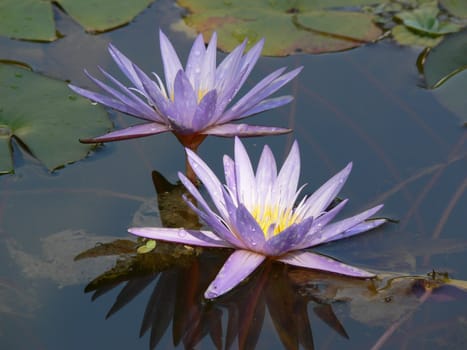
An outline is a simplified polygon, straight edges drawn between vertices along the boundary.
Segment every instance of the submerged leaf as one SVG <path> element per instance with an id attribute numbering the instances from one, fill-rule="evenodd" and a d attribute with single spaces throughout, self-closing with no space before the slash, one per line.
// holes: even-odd
<path id="1" fill-rule="evenodd" d="M 14 137 L 36 158 L 52 171 L 57 168 L 85 157 L 91 148 L 79 143 L 78 139 L 84 137 L 104 132 L 110 128 L 111 124 L 104 109 L 98 106 L 91 105 L 86 99 L 79 97 L 72 93 L 64 82 L 48 78 L 19 67 L 4 64 L 0 64 L 0 156 L 0 173 L 13 172 L 13 164 L 11 152 L 11 142 Z"/>
<path id="2" fill-rule="evenodd" d="M 450 35 L 444 38 L 444 40 L 430 51 L 427 56 L 424 63 L 424 73 L 427 86 L 431 89 L 439 86 L 452 76 L 467 68 L 467 29 L 461 32 Z"/>
<path id="3" fill-rule="evenodd" d="M 267 38 L 263 51 L 263 55 L 284 56 L 299 51 L 310 53 L 318 53 L 344 50 L 359 46 L 367 42 L 377 40 L 383 32 L 373 23 L 374 15 L 346 11 L 347 9 L 366 4 L 372 4 L 376 1 L 345 0 L 302 2 L 292 3 L 286 0 L 270 1 L 265 0 L 252 2 L 245 0 L 233 0 L 213 3 L 209 0 L 178 0 L 179 5 L 188 9 L 190 13 L 185 19 L 186 24 L 209 37 L 213 31 L 217 31 L 219 47 L 223 50 L 230 51 L 247 37 L 250 45 L 262 38 Z"/>

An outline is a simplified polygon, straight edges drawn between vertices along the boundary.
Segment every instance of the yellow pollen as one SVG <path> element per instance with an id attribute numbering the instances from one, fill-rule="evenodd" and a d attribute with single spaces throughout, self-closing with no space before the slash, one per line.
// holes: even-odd
<path id="1" fill-rule="evenodd" d="M 198 90 L 198 95 L 197 102 L 199 103 L 207 92 L 208 91 L 203 90 L 199 89 L 201 90 Z"/>
<path id="2" fill-rule="evenodd" d="M 267 240 L 268 238 L 268 231 L 269 227 L 273 224 L 275 225 L 272 235 L 274 236 L 278 234 L 284 230 L 288 227 L 294 224 L 298 221 L 296 216 L 290 208 L 280 210 L 279 206 L 269 207 L 262 207 L 256 206 L 251 212 L 252 216 L 255 218 L 262 230 Z"/>

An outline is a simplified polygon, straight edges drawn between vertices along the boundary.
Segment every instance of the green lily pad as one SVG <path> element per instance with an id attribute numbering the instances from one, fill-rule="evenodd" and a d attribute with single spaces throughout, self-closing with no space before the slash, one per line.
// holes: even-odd
<path id="1" fill-rule="evenodd" d="M 84 27 L 86 31 L 96 33 L 110 30 L 124 25 L 131 21 L 134 17 L 151 4 L 154 0 L 60 0 L 53 1 L 43 0 L 0 0 L 0 35 L 17 39 L 43 41 L 52 41 L 57 39 L 53 17 L 52 3 L 56 2 L 77 22 Z"/>
<path id="2" fill-rule="evenodd" d="M 392 30 L 392 36 L 399 44 L 403 45 L 414 46 L 429 47 L 433 47 L 440 43 L 442 39 L 442 36 L 434 37 L 428 35 L 424 35 L 418 32 L 412 30 L 403 25 L 396 25 Z"/>
<path id="3" fill-rule="evenodd" d="M 467 18 L 467 1 L 463 0 L 440 0 L 440 4 L 450 13 L 455 16 L 462 18 Z"/>
<path id="4" fill-rule="evenodd" d="M 52 8 L 50 2 L 39 0 L 0 0 L 0 35 L 7 36 L 12 38 L 29 40 L 46 41 L 52 41 L 56 39 Z"/>
<path id="5" fill-rule="evenodd" d="M 405 26 L 416 31 L 420 31 L 422 33 L 433 35 L 443 35 L 449 33 L 455 32 L 461 29 L 461 26 L 457 24 L 449 22 L 443 22 L 438 19 L 439 9 L 434 6 L 423 6 L 412 11 L 407 11 L 397 14 L 396 17 L 402 21 Z"/>
<path id="6" fill-rule="evenodd" d="M 452 76 L 461 71 L 467 68 L 467 30 L 447 36 L 441 43 L 430 51 L 425 60 L 424 67 L 424 72 L 426 83 L 429 88 L 436 88 Z"/>
<path id="7" fill-rule="evenodd" d="M 184 18 L 187 25 L 204 34 L 206 39 L 216 30 L 218 34 L 218 46 L 225 51 L 230 51 L 248 37 L 250 45 L 262 38 L 266 38 L 263 55 L 284 56 L 300 51 L 311 53 L 318 53 L 338 51 L 352 48 L 376 40 L 381 36 L 382 32 L 373 22 L 374 15 L 345 11 L 366 4 L 374 4 L 376 0 L 343 0 L 303 2 L 294 3 L 286 0 L 278 0 L 274 1 L 264 0 L 258 1 L 236 0 L 213 2 L 209 0 L 178 0 L 179 5 L 188 9 L 190 13 Z"/>
<path id="8" fill-rule="evenodd" d="M 154 0 L 71 0 L 56 0 L 64 8 L 66 12 L 89 32 L 101 32 L 116 28 L 126 24 L 139 14 L 143 10 L 151 4 Z"/>
<path id="9" fill-rule="evenodd" d="M 11 141 L 13 137 L 19 140 L 21 145 L 26 147 L 29 152 L 46 166 L 51 171 L 57 168 L 85 157 L 91 147 L 79 143 L 78 139 L 106 132 L 112 126 L 104 109 L 99 106 L 93 106 L 89 101 L 74 94 L 64 82 L 51 79 L 13 65 L 0 64 L 0 174 L 13 172 L 13 162 L 11 152 Z"/>

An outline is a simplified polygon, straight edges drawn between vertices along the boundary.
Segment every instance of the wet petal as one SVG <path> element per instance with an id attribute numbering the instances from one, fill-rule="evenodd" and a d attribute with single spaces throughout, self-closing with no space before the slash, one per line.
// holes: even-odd
<path id="1" fill-rule="evenodd" d="M 261 228 L 251 214 L 244 205 L 240 203 L 236 211 L 235 222 L 231 222 L 236 227 L 236 233 L 249 250 L 259 252 L 263 252 L 264 250 L 265 240 L 264 233 Z"/>
<path id="2" fill-rule="evenodd" d="M 229 189 L 231 193 L 235 195 L 235 200 L 237 200 L 237 188 L 236 183 L 235 168 L 235 164 L 233 160 L 228 156 L 224 154 L 223 160 L 226 185 Z"/>
<path id="3" fill-rule="evenodd" d="M 212 121 L 214 114 L 216 110 L 217 92 L 216 90 L 212 90 L 205 95 L 197 106 L 195 114 L 193 118 L 193 130 L 202 130 L 208 126 Z"/>
<path id="4" fill-rule="evenodd" d="M 203 38 L 201 34 L 196 38 L 190 51 L 185 69 L 186 74 L 192 85 L 195 91 L 198 91 L 200 80 L 200 75 L 202 71 L 201 69 L 206 50 Z"/>
<path id="5" fill-rule="evenodd" d="M 203 59 L 199 86 L 198 91 L 204 92 L 212 90 L 214 88 L 216 68 L 216 62 L 217 40 L 217 36 L 216 32 L 213 32 L 205 54 Z"/>
<path id="6" fill-rule="evenodd" d="M 216 235 L 209 231 L 200 231 L 169 228 L 147 227 L 139 227 L 135 228 L 129 228 L 128 231 L 132 234 L 142 237 L 158 240 L 191 245 L 210 247 L 231 247 L 225 242 L 219 239 Z"/>
<path id="7" fill-rule="evenodd" d="M 309 197 L 306 201 L 304 205 L 307 209 L 305 215 L 308 216 L 317 216 L 321 214 L 329 205 L 335 198 L 345 183 L 351 171 L 352 167 L 352 162 L 350 162 L 345 168 L 335 175 L 324 184 Z"/>
<path id="8" fill-rule="evenodd" d="M 294 98 L 291 96 L 286 95 L 284 96 L 280 96 L 280 97 L 263 100 L 254 107 L 248 110 L 248 113 L 242 115 L 242 119 L 265 111 L 280 107 L 291 102 Z M 241 119 L 241 118 L 237 118 L 234 120 L 238 120 Z"/>
<path id="9" fill-rule="evenodd" d="M 255 204 L 255 187 L 256 181 L 254 175 L 253 168 L 246 150 L 243 144 L 238 137 L 235 137 L 234 148 L 235 170 L 235 174 L 237 182 L 237 195 L 239 202 L 243 203 L 248 209 L 252 209 Z"/>
<path id="10" fill-rule="evenodd" d="M 121 70 L 134 85 L 138 90 L 142 90 L 142 86 L 141 82 L 139 78 L 136 74 L 134 70 L 132 61 L 114 46 L 111 44 L 109 44 L 108 49 L 109 53 L 116 63 Z"/>
<path id="11" fill-rule="evenodd" d="M 146 123 L 142 124 L 133 126 L 123 129 L 111 132 L 107 134 L 97 137 L 89 139 L 80 139 L 80 143 L 97 143 L 106 142 L 117 141 L 136 138 L 148 136 L 170 131 L 170 127 L 159 123 Z"/>
<path id="12" fill-rule="evenodd" d="M 316 235 L 316 237 L 310 241 L 311 245 L 316 245 L 324 243 L 346 237 L 345 232 L 360 224 L 381 209 L 384 205 L 379 205 L 361 213 L 346 219 L 327 225 L 322 231 L 320 235 Z M 363 232 L 364 231 L 358 230 L 354 234 Z M 340 236 L 342 233 L 342 237 Z"/>
<path id="13" fill-rule="evenodd" d="M 182 69 L 182 66 L 175 50 L 166 35 L 161 31 L 159 33 L 160 43 L 160 47 L 163 64 L 167 90 L 169 94 L 169 96 L 173 96 L 174 84 L 175 78 L 178 71 Z"/>
<path id="14" fill-rule="evenodd" d="M 204 295 L 206 299 L 212 299 L 221 296 L 235 287 L 247 277 L 264 261 L 265 256 L 244 250 L 237 250 L 228 258 L 214 280 L 207 289 Z"/>
<path id="15" fill-rule="evenodd" d="M 270 148 L 266 145 L 264 147 L 258 163 L 256 174 L 256 185 L 257 191 L 261 194 L 260 198 L 257 198 L 258 202 L 258 205 L 262 207 L 264 203 L 270 201 L 271 192 L 273 189 L 277 175 L 277 168 L 275 159 Z"/>
<path id="16" fill-rule="evenodd" d="M 266 255 L 271 256 L 280 256 L 289 251 L 295 250 L 298 244 L 301 243 L 312 225 L 314 219 L 311 217 L 300 223 L 289 226 L 288 228 L 278 234 L 267 240 L 265 246 L 264 250 Z"/>
<path id="17" fill-rule="evenodd" d="M 243 137 L 259 136 L 284 134 L 288 133 L 292 131 L 292 129 L 277 127 L 257 126 L 245 124 L 233 124 L 229 124 L 215 125 L 204 130 L 202 134 L 212 135 L 224 137 L 232 137 L 236 136 Z"/>
<path id="18" fill-rule="evenodd" d="M 214 173 L 209 167 L 197 154 L 190 150 L 186 149 L 188 160 L 194 171 L 205 187 L 209 194 L 215 206 L 223 217 L 227 217 L 222 191 L 222 185 Z"/>
<path id="19" fill-rule="evenodd" d="M 354 277 L 371 278 L 375 276 L 374 274 L 366 271 L 340 262 L 325 256 L 309 252 L 291 252 L 282 257 L 277 260 L 287 264 L 302 267 L 332 272 L 335 273 Z"/>
<path id="20" fill-rule="evenodd" d="M 190 129 L 193 128 L 193 117 L 196 111 L 197 105 L 197 98 L 192 86 L 185 74 L 183 70 L 179 70 L 175 78 L 174 87 L 174 95 L 173 106 L 177 109 L 177 113 L 178 117 L 177 124 Z"/>
<path id="21" fill-rule="evenodd" d="M 297 141 L 295 141 L 289 153 L 280 170 L 274 185 L 272 203 L 279 204 L 280 208 L 290 208 L 294 205 L 293 200 L 297 191 L 297 189 L 300 173 L 300 165 L 301 167 L 299 150 Z"/>
<path id="22" fill-rule="evenodd" d="M 311 247 L 311 242 L 321 235 L 324 227 L 341 211 L 348 201 L 347 199 L 343 199 L 340 203 L 330 210 L 322 215 L 315 219 L 312 226 L 304 240 L 297 246 L 297 249 L 301 249 Z M 300 213 L 296 214 L 300 216 Z"/>
<path id="23" fill-rule="evenodd" d="M 342 233 L 327 240 L 326 242 L 330 242 L 332 241 L 350 237 L 361 233 L 375 228 L 380 226 L 386 222 L 388 221 L 385 219 L 373 219 L 375 220 L 371 220 L 365 221 L 347 230 Z"/>
<path id="24" fill-rule="evenodd" d="M 105 95 L 81 88 L 70 84 L 69 86 L 71 90 L 78 94 L 91 100 L 112 108 L 116 110 L 145 120 L 149 119 L 145 115 L 135 108 L 131 102 L 128 103 L 128 101 L 124 102 Z"/>

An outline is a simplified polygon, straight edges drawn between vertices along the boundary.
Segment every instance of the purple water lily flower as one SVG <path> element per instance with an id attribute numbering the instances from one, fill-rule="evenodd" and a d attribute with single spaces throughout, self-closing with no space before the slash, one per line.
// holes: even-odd
<path id="1" fill-rule="evenodd" d="M 273 98 L 267 98 L 292 79 L 301 71 L 301 67 L 284 74 L 285 68 L 280 68 L 267 76 L 235 103 L 228 107 L 244 83 L 259 58 L 264 41 L 260 41 L 243 55 L 247 41 L 236 47 L 216 68 L 216 54 L 217 36 L 214 32 L 206 49 L 202 35 L 198 36 L 194 42 L 184 70 L 174 48 L 164 33 L 160 31 L 160 45 L 165 77 L 165 87 L 157 73 L 151 78 L 117 49 L 113 45 L 109 45 L 109 51 L 116 64 L 132 83 L 133 87 L 127 87 L 101 68 L 101 72 L 114 86 L 110 86 L 86 73 L 89 77 L 105 94 L 94 92 L 70 84 L 72 90 L 83 96 L 124 113 L 143 119 L 145 123 L 114 131 L 102 136 L 80 140 L 84 143 L 93 143 L 114 141 L 147 136 L 170 131 L 174 133 L 184 146 L 195 150 L 207 135 L 227 136 L 255 136 L 287 133 L 292 130 L 285 128 L 259 126 L 231 123 L 255 114 L 287 104 L 293 99 L 290 95 Z"/>
<path id="2" fill-rule="evenodd" d="M 255 175 L 246 150 L 240 140 L 235 137 L 235 161 L 225 154 L 224 159 L 225 185 L 222 184 L 206 164 L 193 152 L 187 149 L 189 161 L 195 172 L 206 188 L 216 209 L 212 210 L 198 190 L 183 174 L 179 173 L 180 179 L 199 204 L 200 209 L 189 202 L 193 210 L 211 227 L 213 231 L 204 231 L 162 228 L 130 228 L 129 233 L 154 239 L 208 247 L 225 247 L 235 249 L 205 293 L 205 298 L 215 298 L 229 291 L 249 275 L 268 257 L 288 264 L 363 278 L 374 277 L 372 273 L 342 263 L 325 256 L 304 249 L 351 236 L 376 227 L 384 223 L 385 219 L 366 220 L 380 209 L 382 205 L 377 206 L 349 218 L 332 223 L 329 222 L 346 206 L 347 198 L 329 210 L 330 205 L 344 184 L 351 170 L 352 162 L 329 180 L 311 195 L 300 200 L 297 205 L 297 200 L 303 186 L 297 189 L 300 170 L 300 155 L 296 141 L 278 174 L 274 157 L 268 145 L 264 147 Z"/>

